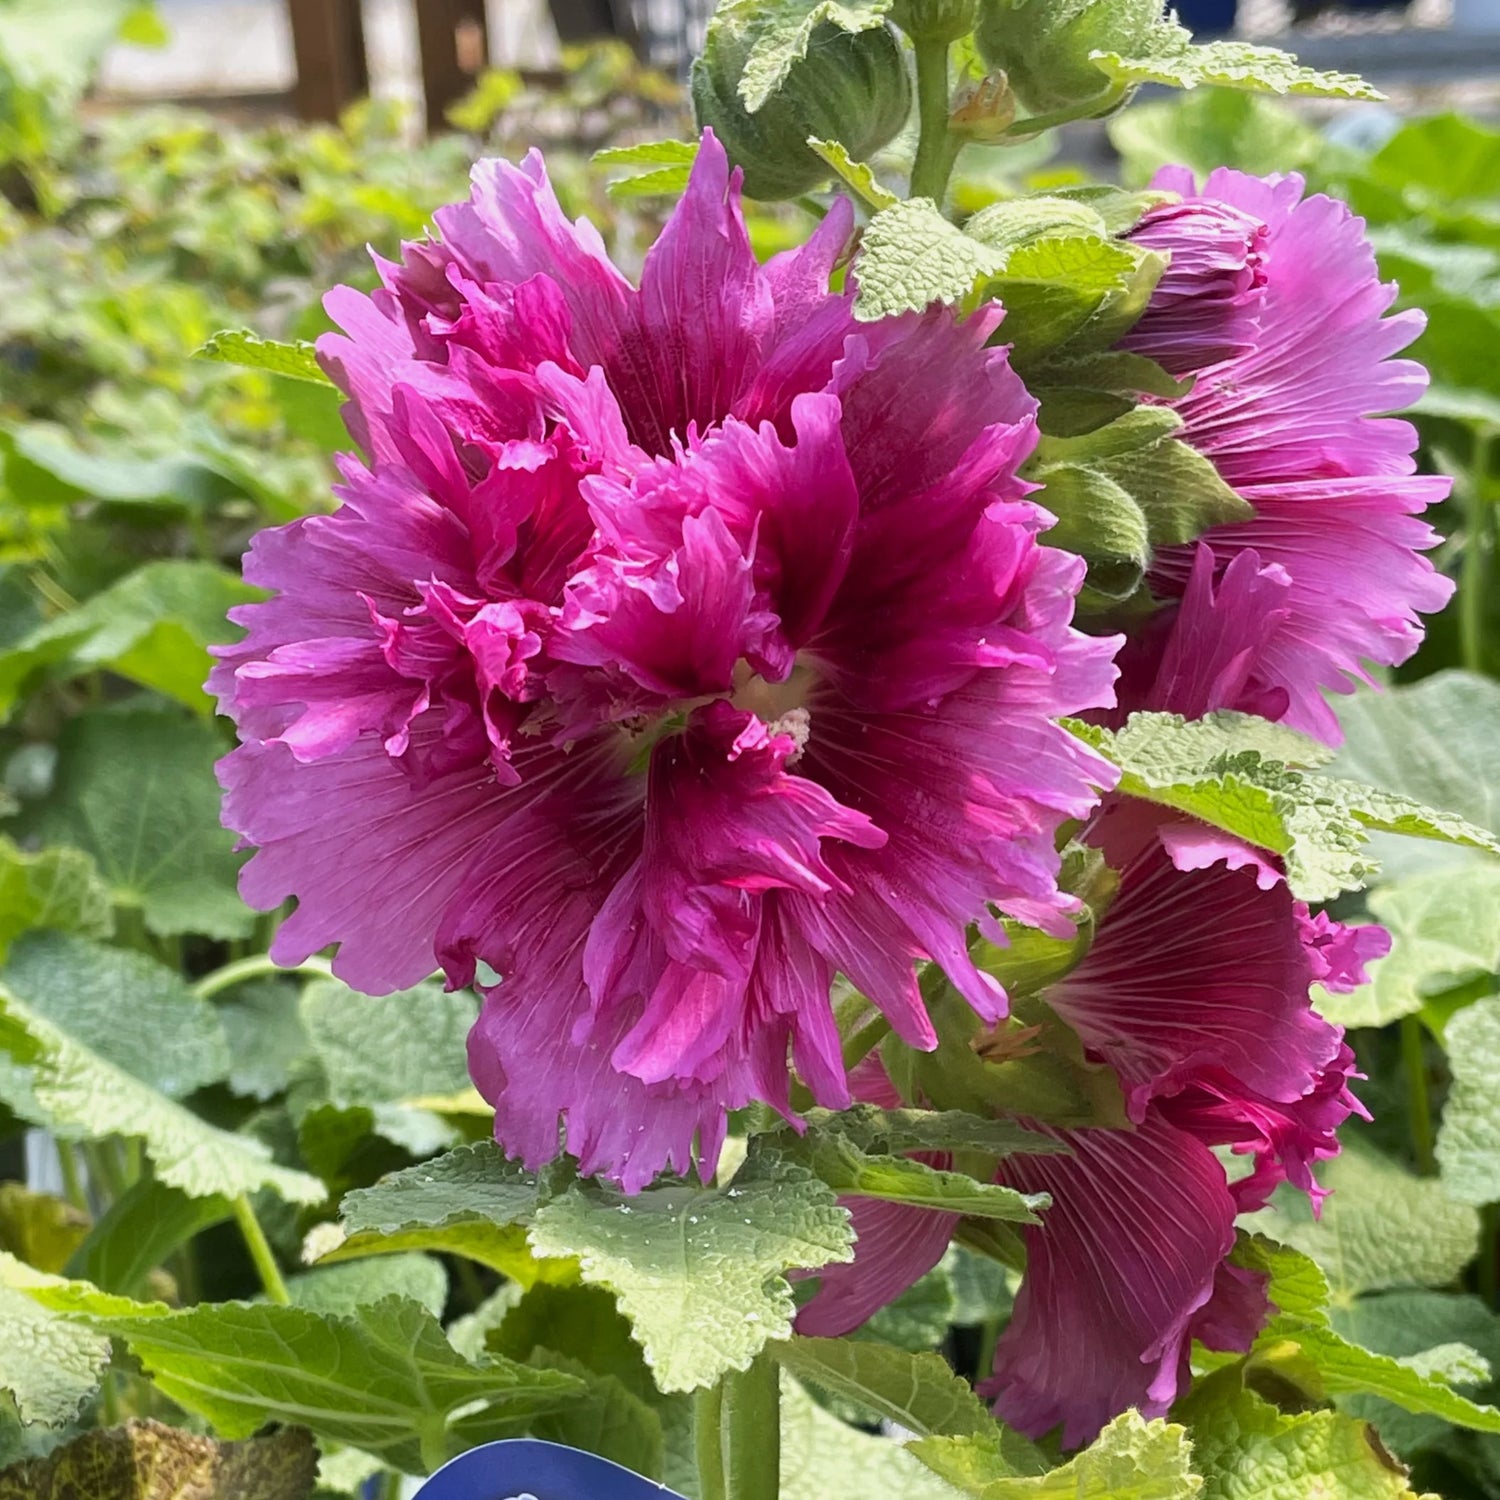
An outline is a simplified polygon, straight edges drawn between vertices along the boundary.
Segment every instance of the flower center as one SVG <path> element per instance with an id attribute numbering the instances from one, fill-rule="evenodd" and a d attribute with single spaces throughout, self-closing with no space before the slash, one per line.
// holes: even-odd
<path id="1" fill-rule="evenodd" d="M 799 655 L 789 676 L 781 682 L 772 682 L 757 674 L 743 657 L 735 666 L 730 701 L 734 707 L 754 713 L 770 726 L 794 713 L 799 713 L 806 719 L 811 698 L 817 682 L 817 673 L 805 656 Z"/>

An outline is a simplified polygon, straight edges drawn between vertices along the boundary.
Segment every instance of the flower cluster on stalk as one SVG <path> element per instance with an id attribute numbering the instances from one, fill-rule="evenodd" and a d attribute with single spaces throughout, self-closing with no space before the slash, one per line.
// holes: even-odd
<path id="1" fill-rule="evenodd" d="M 1026 1230 L 1027 1272 L 987 1390 L 1012 1424 L 1079 1444 L 1125 1407 L 1164 1412 L 1182 1387 L 1191 1343 L 1245 1350 L 1267 1313 L 1264 1285 L 1229 1262 L 1236 1216 L 1286 1181 L 1310 1193 L 1354 1100 L 1352 1051 L 1310 1005 L 1311 986 L 1350 987 L 1386 943 L 1379 928 L 1345 929 L 1294 900 L 1276 858 L 1193 820 L 1115 794 L 1113 768 L 1056 720 L 1078 714 L 1252 712 L 1337 741 L 1325 695 L 1409 654 L 1449 588 L 1421 554 L 1435 538 L 1418 516 L 1446 483 L 1413 474 L 1413 429 L 1387 416 L 1420 392 L 1421 367 L 1393 357 L 1419 330 L 1414 314 L 1392 316 L 1359 221 L 1292 178 L 1162 176 L 1175 200 L 1149 211 L 1132 235 L 1171 263 L 1124 347 L 1194 381 L 1175 403 L 1182 431 L 1254 513 L 1154 557 L 1148 610 L 1120 641 L 1074 627 L 1082 561 L 1045 543 L 1048 498 L 1018 476 L 1036 441 L 1036 404 L 1008 364 L 1000 306 L 857 321 L 851 289 L 833 289 L 853 222 L 840 200 L 805 246 L 757 263 L 724 151 L 705 132 L 687 191 L 631 285 L 589 224 L 565 219 L 538 158 L 476 167 L 471 198 L 436 215 L 438 235 L 383 263 L 375 293 L 336 289 L 319 359 L 343 390 L 358 454 L 342 458 L 338 510 L 260 534 L 245 569 L 272 597 L 236 611 L 246 637 L 223 651 L 213 684 L 242 741 L 221 765 L 226 821 L 253 847 L 243 893 L 264 910 L 295 899 L 272 953 L 289 964 L 336 943 L 335 972 L 359 989 L 388 993 L 437 969 L 484 996 L 469 1059 L 505 1150 L 536 1167 L 564 1151 L 633 1192 L 665 1169 L 712 1174 L 731 1111 L 758 1100 L 792 1119 L 791 1071 L 820 1105 L 901 1101 L 875 1058 L 847 1075 L 829 994 L 842 973 L 913 1050 L 939 1042 L 917 977 L 930 964 L 987 1026 L 1006 1018 L 1008 995 L 971 954 L 971 933 L 1003 943 L 1007 921 L 1069 938 L 1082 903 L 1059 886 L 1060 846 L 1071 833 L 1107 861 L 1119 884 L 1083 957 L 1041 998 L 1121 1085 L 1122 1118 L 1082 1128 L 1029 1120 L 1066 1150 L 1006 1159 L 998 1180 L 1053 1199 L 1040 1227 Z M 851 1330 L 937 1263 L 955 1231 L 952 1215 L 856 1199 L 857 1259 L 827 1272 L 798 1326 L 822 1334 Z"/>

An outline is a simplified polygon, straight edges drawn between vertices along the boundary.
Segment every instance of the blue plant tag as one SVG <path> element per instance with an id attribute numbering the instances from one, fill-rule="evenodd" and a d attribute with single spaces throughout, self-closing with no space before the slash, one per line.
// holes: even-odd
<path id="1" fill-rule="evenodd" d="M 533 1438 L 492 1442 L 464 1453 L 439 1469 L 417 1492 L 417 1500 L 684 1500 L 680 1495 L 596 1455 Z"/>

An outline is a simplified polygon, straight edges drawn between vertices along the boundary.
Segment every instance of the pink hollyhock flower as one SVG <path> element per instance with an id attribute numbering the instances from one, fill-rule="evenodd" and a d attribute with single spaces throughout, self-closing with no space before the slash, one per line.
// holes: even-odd
<path id="1" fill-rule="evenodd" d="M 1180 436 L 1209 458 L 1256 514 L 1245 521 L 1211 528 L 1196 545 L 1159 550 L 1148 579 L 1155 596 L 1173 603 L 1122 652 L 1121 712 L 1146 705 L 1188 713 L 1228 707 L 1269 715 L 1335 744 L 1342 736 L 1323 695 L 1369 680 L 1366 664 L 1396 665 L 1411 655 L 1423 636 L 1419 615 L 1442 608 L 1453 588 L 1421 554 L 1438 539 L 1419 513 L 1448 494 L 1448 479 L 1414 474 L 1415 431 L 1409 423 L 1378 415 L 1408 406 L 1423 392 L 1427 374 L 1417 362 L 1392 358 L 1420 333 L 1424 319 L 1416 310 L 1385 317 L 1397 289 L 1380 281 L 1362 221 L 1322 194 L 1306 197 L 1298 176 L 1261 179 L 1224 168 L 1211 174 L 1200 194 L 1186 168 L 1167 168 L 1152 185 L 1181 194 L 1183 202 L 1149 211 L 1130 237 L 1138 244 L 1172 253 L 1171 264 L 1142 318 L 1121 344 L 1195 380 L 1189 394 L 1171 403 L 1185 423 Z M 1182 662 L 1200 661 L 1195 682 L 1184 684 Z M 1197 695 L 1179 701 L 1173 688 L 1196 687 Z"/>
<path id="2" fill-rule="evenodd" d="M 1084 1042 L 1089 1056 L 1116 1069 L 1134 1129 L 1062 1129 L 1027 1121 L 1068 1148 L 1067 1155 L 1016 1155 L 1002 1162 L 997 1181 L 1053 1197 L 1040 1226 L 1026 1228 L 1027 1271 L 986 1389 L 1003 1419 L 1035 1436 L 1060 1426 L 1065 1446 L 1082 1444 L 1127 1406 L 1162 1415 L 1186 1384 L 1190 1344 L 1243 1352 L 1265 1319 L 1266 1301 L 1261 1281 L 1228 1264 L 1237 1213 L 1262 1206 L 1283 1179 L 1320 1198 L 1311 1168 L 1337 1151 L 1337 1128 L 1360 1107 L 1349 1091 L 1354 1059 L 1338 1028 L 1319 1019 L 1308 1001 L 1313 982 L 1344 988 L 1363 981 L 1362 962 L 1389 946 L 1380 928 L 1345 929 L 1294 901 L 1269 857 L 1200 823 L 1130 799 L 1114 799 L 1088 833 L 1121 879 L 1086 956 L 1043 997 Z M 856 1258 L 851 1266 L 830 1268 L 797 1322 L 804 1333 L 846 1333 L 940 1261 L 958 1219 L 922 1210 L 855 1202 Z M 1251 1170 L 1230 1182 L 1213 1149 L 1220 1145 L 1250 1157 Z M 859 1074 L 860 1094 L 887 1105 L 888 1081 Z"/>
<path id="3" fill-rule="evenodd" d="M 1113 647 L 1070 628 L 1081 562 L 1037 541 L 1050 522 L 1015 474 L 1035 443 L 1034 405 L 991 338 L 999 309 L 858 323 L 828 282 L 852 224 L 842 202 L 804 248 L 757 264 L 722 148 L 705 133 L 688 192 L 646 258 L 638 289 L 613 267 L 594 228 L 563 217 L 539 159 L 479 164 L 470 201 L 438 212 L 439 241 L 408 246 L 371 297 L 340 287 L 327 305 L 347 333 L 322 339 L 319 356 L 349 397 L 348 422 L 366 457 L 342 460 L 341 509 L 259 535 L 245 573 L 275 597 L 235 612 L 249 636 L 223 653 L 213 684 L 243 743 L 221 765 L 226 821 L 256 847 L 241 888 L 262 909 L 297 899 L 271 950 L 284 963 L 339 943 L 335 971 L 358 989 L 389 992 L 441 966 L 455 986 L 479 980 L 486 1004 L 470 1039 L 470 1065 L 507 1149 L 535 1166 L 566 1148 L 633 1191 L 664 1167 L 713 1166 L 729 1110 L 757 1099 L 788 1109 L 787 1053 L 820 1103 L 849 1100 L 828 994 L 835 969 L 847 974 L 915 1047 L 934 1045 L 913 963 L 935 960 L 982 1015 L 1003 1015 L 1005 996 L 968 958 L 965 930 L 993 908 L 1033 923 L 1066 924 L 1053 836 L 1061 822 L 1088 815 L 1112 772 L 1051 719 L 1111 699 Z"/>

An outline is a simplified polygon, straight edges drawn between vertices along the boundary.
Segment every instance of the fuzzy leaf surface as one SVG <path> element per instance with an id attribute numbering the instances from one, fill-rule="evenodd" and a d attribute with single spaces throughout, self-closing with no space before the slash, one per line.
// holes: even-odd
<path id="1" fill-rule="evenodd" d="M 29 1086 L 52 1127 L 66 1134 L 99 1137 L 115 1134 L 140 1139 L 159 1180 L 192 1196 L 224 1195 L 231 1198 L 268 1187 L 292 1202 L 319 1203 L 326 1193 L 319 1179 L 277 1165 L 264 1145 L 250 1137 L 217 1128 L 81 1042 L 0 986 L 0 1050 L 29 1071 Z"/>
<path id="2" fill-rule="evenodd" d="M 1036 1451 L 1010 1433 L 988 1434 L 972 1438 L 926 1438 L 909 1445 L 909 1450 L 963 1493 L 977 1500 L 1193 1500 L 1204 1488 L 1193 1467 L 1191 1446 L 1183 1427 L 1160 1420 L 1148 1421 L 1132 1410 L 1114 1419 L 1090 1446 L 1050 1472 L 1036 1467 Z"/>
<path id="3" fill-rule="evenodd" d="M 149 929 L 164 936 L 192 933 L 223 939 L 243 937 L 251 931 L 256 916 L 239 897 L 236 884 L 242 858 L 234 851 L 234 838 L 219 822 L 219 796 L 212 769 L 223 747 L 209 725 L 187 721 L 177 713 L 136 711 L 88 713 L 72 718 L 58 741 L 59 754 L 52 790 L 43 801 L 29 805 L 15 823 L 19 832 L 44 844 L 72 845 L 92 855 L 116 903 L 139 907 Z"/>
<path id="4" fill-rule="evenodd" d="M 538 1208 L 529 1239 L 537 1255 L 576 1257 L 584 1280 L 614 1291 L 662 1391 L 686 1391 L 712 1382 L 729 1369 L 745 1369 L 768 1340 L 788 1337 L 795 1308 L 784 1272 L 792 1267 L 812 1269 L 853 1258 L 853 1236 L 846 1211 L 837 1205 L 834 1193 L 803 1166 L 768 1154 L 753 1154 L 726 1189 L 711 1189 L 687 1183 L 659 1184 L 629 1198 L 605 1184 L 580 1181 Z"/>

